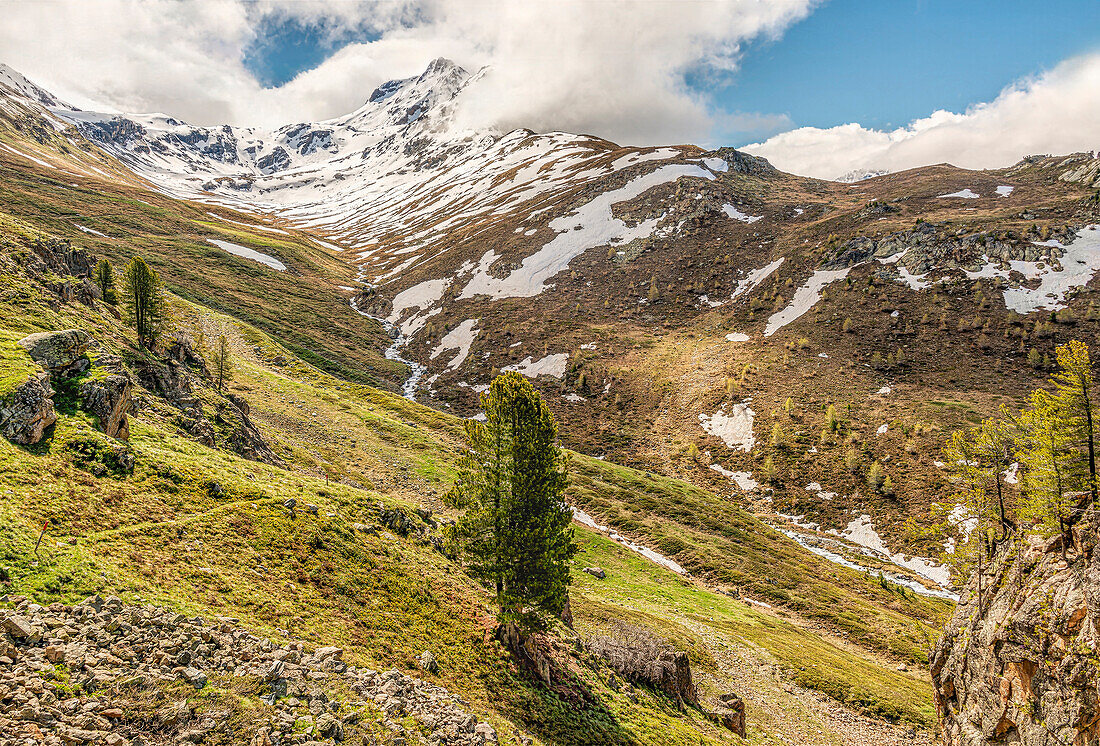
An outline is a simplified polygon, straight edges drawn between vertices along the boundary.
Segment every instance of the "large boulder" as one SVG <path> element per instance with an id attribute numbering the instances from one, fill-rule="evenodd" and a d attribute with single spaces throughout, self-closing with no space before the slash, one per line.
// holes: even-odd
<path id="1" fill-rule="evenodd" d="M 727 693 L 719 696 L 721 705 L 712 715 L 719 724 L 742 738 L 746 738 L 745 717 L 745 710 L 744 703 L 740 696 L 734 693 Z"/>
<path id="2" fill-rule="evenodd" d="M 57 418 L 51 398 L 52 392 L 47 374 L 40 372 L 33 375 L 13 390 L 11 394 L 0 399 L 0 433 L 10 441 L 23 445 L 31 445 L 39 442 L 42 438 L 45 430 L 55 422 Z"/>
<path id="3" fill-rule="evenodd" d="M 110 437 L 126 440 L 129 436 L 128 416 L 133 407 L 132 394 L 133 385 L 130 377 L 118 356 L 110 355 L 100 355 L 92 363 L 91 374 L 81 382 L 79 392 L 83 408 L 97 418 L 100 430 Z"/>
<path id="4" fill-rule="evenodd" d="M 78 329 L 37 333 L 28 336 L 19 341 L 20 346 L 51 375 L 70 376 L 86 368 L 88 364 L 86 353 L 92 338 L 88 333 Z"/>

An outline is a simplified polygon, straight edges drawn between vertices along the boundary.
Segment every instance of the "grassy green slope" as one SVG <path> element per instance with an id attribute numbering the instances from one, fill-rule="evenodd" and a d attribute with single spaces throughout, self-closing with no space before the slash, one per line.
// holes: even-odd
<path id="1" fill-rule="evenodd" d="M 5 588 L 45 601 L 77 599 L 94 591 L 137 596 L 197 613 L 232 615 L 261 632 L 343 645 L 356 663 L 414 670 L 413 657 L 430 647 L 444 665 L 438 679 L 499 725 L 504 733 L 527 730 L 547 743 L 698 743 L 732 739 L 694 710 L 679 712 L 659 695 L 643 691 L 636 702 L 610 686 L 605 672 L 577 653 L 574 695 L 549 692 L 516 671 L 490 634 L 493 623 L 486 594 L 432 548 L 382 530 L 375 534 L 356 530 L 354 523 L 372 524 L 377 504 L 435 504 L 451 480 L 461 421 L 377 389 L 341 380 L 301 360 L 265 332 L 240 322 L 234 324 L 234 390 L 252 402 L 254 417 L 292 468 L 284 471 L 206 448 L 181 435 L 159 407 L 150 407 L 131 423 L 134 474 L 92 475 L 116 444 L 101 436 L 81 412 L 65 407 L 50 439 L 30 450 L 0 442 L 0 560 Z M 650 626 L 689 650 L 708 696 L 737 685 L 719 663 L 726 651 L 777 665 L 784 676 L 885 717 L 927 723 L 929 690 L 925 681 L 902 676 L 874 657 L 829 643 L 813 631 L 681 579 L 587 530 L 580 533 L 588 551 L 577 562 L 605 564 L 612 576 L 600 584 L 578 573 L 576 618 L 580 630 L 595 630 L 620 617 Z M 838 583 L 820 564 L 732 505 L 690 485 L 577 456 L 573 461 L 571 499 L 702 574 L 725 572 L 755 594 L 786 602 L 751 582 L 755 573 L 796 579 L 802 572 L 820 572 L 819 586 L 800 584 L 800 594 L 882 614 L 887 605 L 870 584 L 849 577 Z M 126 353 L 133 336 L 109 316 L 78 305 L 53 304 L 19 275 L 0 274 L 0 314 L 7 320 L 0 336 L 0 372 L 15 382 L 31 370 L 16 340 L 37 329 L 85 328 L 110 350 Z M 793 737 L 813 719 L 773 679 L 767 691 L 788 722 L 766 716 L 762 705 L 750 703 L 760 737 L 765 731 Z M 11 216 L 1 216 L 6 252 L 17 252 L 36 232 Z M 179 300 L 175 304 L 183 328 L 218 315 L 208 307 Z M 293 521 L 281 503 L 290 498 L 319 505 L 317 517 L 301 511 Z M 30 550 L 45 519 L 51 526 L 37 560 Z M 926 617 L 928 609 L 915 604 L 890 613 Z"/>

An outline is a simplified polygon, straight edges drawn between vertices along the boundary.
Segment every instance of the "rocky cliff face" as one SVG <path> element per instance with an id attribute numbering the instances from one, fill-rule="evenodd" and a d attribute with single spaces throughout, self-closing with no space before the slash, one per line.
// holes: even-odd
<path id="1" fill-rule="evenodd" d="M 945 746 L 970 746 L 1004 744 L 1092 746 L 1100 742 L 1100 552 L 1100 511 L 1090 511 L 1074 530 L 1074 538 L 1063 554 L 1062 540 L 1022 540 L 1002 550 L 990 573 L 983 575 L 979 594 L 978 578 L 972 579 L 968 592 L 932 656 L 932 675 Z"/>

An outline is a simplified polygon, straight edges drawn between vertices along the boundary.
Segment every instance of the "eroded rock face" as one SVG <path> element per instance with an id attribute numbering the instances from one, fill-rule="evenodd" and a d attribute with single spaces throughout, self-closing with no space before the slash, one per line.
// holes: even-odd
<path id="1" fill-rule="evenodd" d="M 12 442 L 22 445 L 31 445 L 39 442 L 42 438 L 45 430 L 55 422 L 57 418 L 51 397 L 53 393 L 47 373 L 38 373 L 19 386 L 7 397 L 0 399 L 0 434 Z"/>
<path id="2" fill-rule="evenodd" d="M 1100 558 L 1095 551 L 1100 515 L 1091 510 L 1074 529 L 1074 540 L 1063 558 L 1061 539 L 1023 541 L 1002 551 L 993 569 L 981 579 L 981 594 L 975 577 L 932 656 L 933 695 L 942 721 L 944 746 L 971 746 L 1003 744 L 1095 746 L 1100 740 L 1100 667 L 1096 664 L 1100 641 Z"/>
<path id="3" fill-rule="evenodd" d="M 97 418 L 101 430 L 110 437 L 126 440 L 129 436 L 129 414 L 133 408 L 132 394 L 133 386 L 131 378 L 117 355 L 100 355 L 92 364 L 93 375 L 85 379 L 81 384 L 79 391 L 83 408 Z"/>

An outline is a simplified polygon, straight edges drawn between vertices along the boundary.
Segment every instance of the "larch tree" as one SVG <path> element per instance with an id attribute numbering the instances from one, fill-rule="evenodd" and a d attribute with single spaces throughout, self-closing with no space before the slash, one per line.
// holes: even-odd
<path id="1" fill-rule="evenodd" d="M 1057 371 L 1050 381 L 1054 384 L 1060 418 L 1068 441 L 1067 446 L 1079 452 L 1081 464 L 1087 467 L 1088 478 L 1085 490 L 1093 503 L 1097 502 L 1097 471 L 1095 449 L 1094 409 L 1092 399 L 1093 378 L 1088 347 L 1083 342 L 1073 340 L 1056 348 Z"/>
<path id="2" fill-rule="evenodd" d="M 1068 426 L 1058 397 L 1045 390 L 1040 389 L 1032 392 L 1029 407 L 1022 412 L 1018 420 L 1021 432 L 1020 445 L 1017 457 L 1026 467 L 1022 475 L 1023 495 L 1020 506 L 1021 517 L 1047 530 L 1066 533 L 1078 496 L 1087 484 L 1086 471 L 1078 460 L 1074 446 L 1074 434 Z"/>
<path id="3" fill-rule="evenodd" d="M 150 349 L 154 346 L 167 320 L 167 305 L 163 292 L 163 286 L 157 273 L 141 257 L 134 257 L 127 266 L 124 274 L 123 285 L 124 300 L 127 319 L 137 333 L 139 346 Z"/>
<path id="4" fill-rule="evenodd" d="M 559 616 L 567 605 L 570 580 L 569 562 L 577 550 L 571 529 L 572 511 L 562 498 L 566 484 L 565 455 L 556 442 L 557 425 L 545 402 L 526 378 L 514 371 L 499 375 L 480 399 L 485 422 L 470 420 L 465 424 L 469 447 L 460 460 L 458 481 L 446 497 L 449 504 L 465 512 L 447 533 L 472 575 L 493 588 L 502 621 L 514 622 L 530 629 L 543 626 L 547 614 Z"/>
<path id="5" fill-rule="evenodd" d="M 1008 538 L 1015 527 L 1012 511 L 1012 501 L 1005 475 L 1010 466 L 1014 442 L 1007 422 L 999 418 L 988 418 L 979 425 L 968 430 L 954 431 L 944 451 L 944 459 L 948 466 L 950 480 L 955 489 L 955 506 L 946 517 L 948 531 L 954 533 L 946 560 L 958 576 L 964 577 L 976 570 L 979 576 L 979 595 L 981 591 L 981 577 L 998 544 Z"/>

